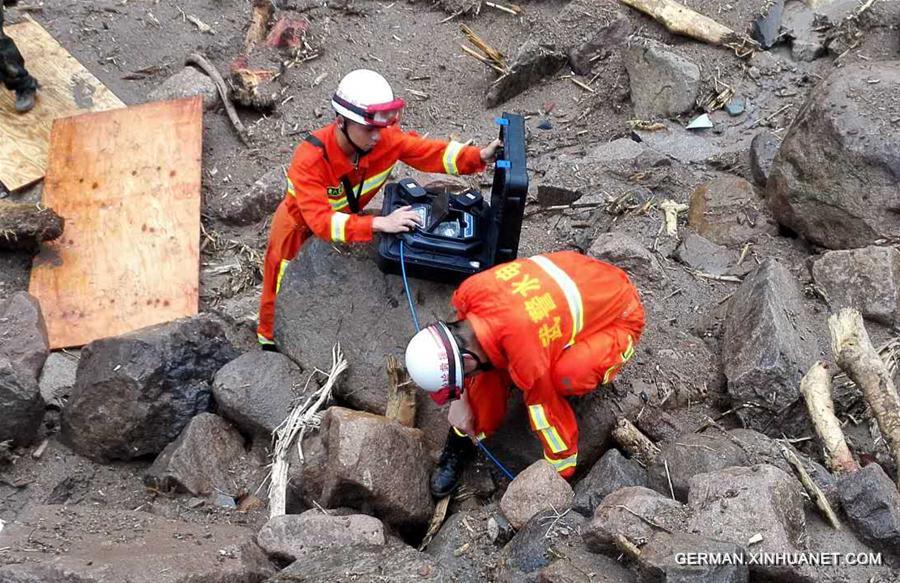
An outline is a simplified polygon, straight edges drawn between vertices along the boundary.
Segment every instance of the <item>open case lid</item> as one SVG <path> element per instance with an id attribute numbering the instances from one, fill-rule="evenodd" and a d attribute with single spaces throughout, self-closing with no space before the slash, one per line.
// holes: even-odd
<path id="1" fill-rule="evenodd" d="M 490 205 L 494 212 L 493 219 L 495 227 L 491 236 L 496 237 L 491 246 L 494 250 L 493 265 L 512 260 L 517 257 L 521 229 L 528 187 L 525 141 L 525 121 L 521 115 L 505 113 L 496 121 L 500 126 L 500 138 L 503 143 L 503 150 L 495 163 Z"/>

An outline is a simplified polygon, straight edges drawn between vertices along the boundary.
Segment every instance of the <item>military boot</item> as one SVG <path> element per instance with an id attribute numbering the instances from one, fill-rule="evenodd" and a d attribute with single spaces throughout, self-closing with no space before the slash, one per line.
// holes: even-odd
<path id="1" fill-rule="evenodd" d="M 438 465 L 431 477 L 430 487 L 432 495 L 437 498 L 442 498 L 450 494 L 456 486 L 460 478 L 465 465 L 473 459 L 476 451 L 476 447 L 469 437 L 461 437 L 451 428 L 440 457 Z"/>

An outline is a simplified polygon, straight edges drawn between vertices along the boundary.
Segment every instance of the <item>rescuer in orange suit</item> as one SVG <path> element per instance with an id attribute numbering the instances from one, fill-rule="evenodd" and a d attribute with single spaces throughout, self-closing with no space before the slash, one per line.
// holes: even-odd
<path id="1" fill-rule="evenodd" d="M 496 140 L 483 149 L 458 143 L 427 139 L 403 131 L 396 125 L 405 101 L 396 97 L 387 81 L 375 71 L 360 69 L 347 74 L 340 82 L 331 102 L 337 117 L 333 123 L 312 133 L 296 150 L 287 175 L 286 195 L 274 214 L 264 263 L 263 284 L 259 313 L 258 339 L 264 350 L 277 350 L 273 339 L 276 296 L 286 264 L 294 258 L 304 241 L 312 235 L 338 243 L 370 242 L 375 232 L 396 233 L 411 231 L 418 223 L 418 215 L 407 206 L 384 216 L 359 214 L 383 186 L 397 162 L 401 161 L 421 171 L 456 175 L 480 172 L 494 156 L 501 142 Z"/>
<path id="2" fill-rule="evenodd" d="M 406 367 L 413 381 L 441 405 L 452 398 L 448 418 L 452 427 L 430 486 L 436 497 L 446 496 L 454 489 L 462 469 L 475 452 L 474 440 L 484 439 L 497 429 L 504 417 L 510 382 L 522 391 L 531 426 L 543 447 L 545 459 L 567 480 L 575 473 L 578 449 L 578 426 L 567 397 L 578 397 L 612 381 L 623 365 L 632 357 L 644 326 L 644 311 L 637 291 L 623 271 L 613 265 L 570 251 L 539 255 L 502 264 L 466 279 L 451 299 L 459 320 L 449 323 L 438 322 L 418 332 L 406 349 Z"/>

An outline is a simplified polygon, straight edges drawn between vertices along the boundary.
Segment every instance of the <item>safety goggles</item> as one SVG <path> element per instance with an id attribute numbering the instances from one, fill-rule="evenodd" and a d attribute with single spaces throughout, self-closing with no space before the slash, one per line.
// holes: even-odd
<path id="1" fill-rule="evenodd" d="M 378 127 L 387 127 L 395 124 L 399 120 L 400 114 L 405 105 L 405 101 L 399 97 L 387 103 L 370 105 L 365 107 L 361 107 L 351 103 L 335 94 L 333 100 L 338 104 L 352 112 L 357 114 L 363 118 L 367 125 Z"/>

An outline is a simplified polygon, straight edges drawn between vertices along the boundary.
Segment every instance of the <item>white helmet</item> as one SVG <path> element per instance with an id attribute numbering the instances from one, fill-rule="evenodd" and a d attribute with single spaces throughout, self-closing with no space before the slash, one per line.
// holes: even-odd
<path id="1" fill-rule="evenodd" d="M 422 389 L 429 392 L 436 392 L 449 387 L 458 391 L 462 389 L 464 372 L 462 354 L 455 338 L 444 323 L 438 322 L 419 331 L 410 341 L 407 347 L 405 358 L 406 368 L 412 380 Z"/>
<path id="2" fill-rule="evenodd" d="M 396 98 L 387 80 L 377 72 L 366 69 L 358 69 L 347 74 L 340 82 L 332 100 L 332 106 L 336 113 L 350 120 L 366 126 L 386 127 L 395 123 L 405 104 L 404 99 Z"/>

